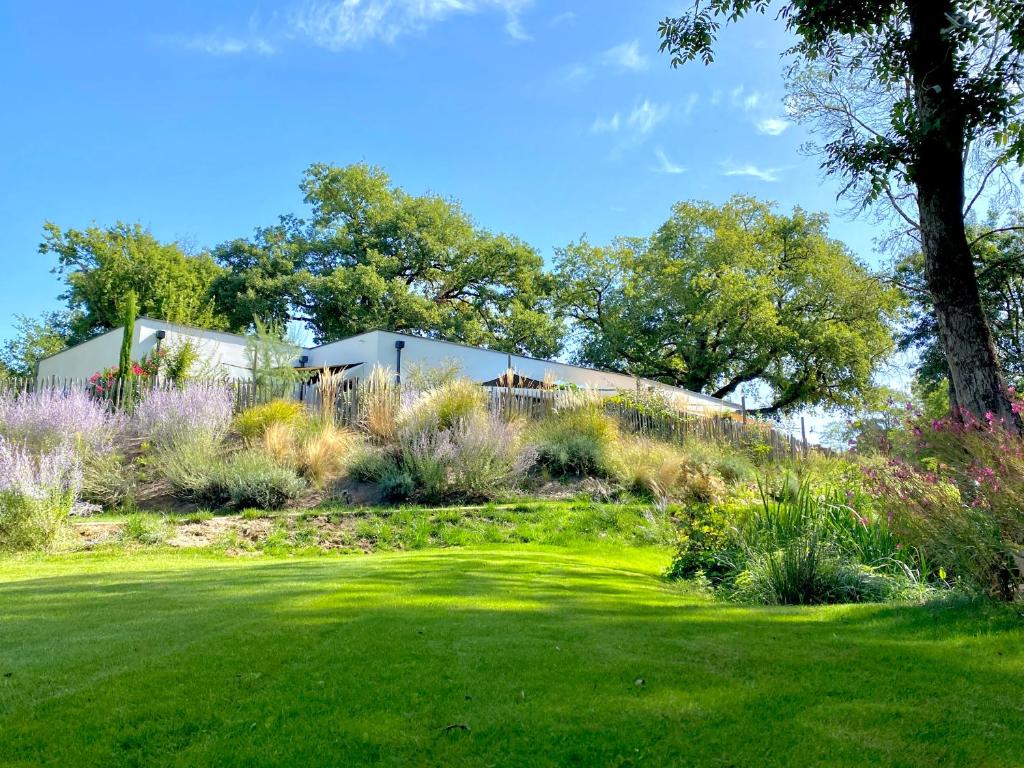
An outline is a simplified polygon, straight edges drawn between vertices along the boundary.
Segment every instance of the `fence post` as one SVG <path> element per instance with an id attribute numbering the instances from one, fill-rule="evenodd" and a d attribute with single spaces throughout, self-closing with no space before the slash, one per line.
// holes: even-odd
<path id="1" fill-rule="evenodd" d="M 805 420 L 803 416 L 801 416 L 802 449 L 803 456 L 806 460 L 808 453 L 808 444 L 806 431 L 805 424 Z"/>
<path id="2" fill-rule="evenodd" d="M 742 423 L 746 424 L 747 420 L 747 413 L 745 395 L 741 395 L 741 405 Z"/>

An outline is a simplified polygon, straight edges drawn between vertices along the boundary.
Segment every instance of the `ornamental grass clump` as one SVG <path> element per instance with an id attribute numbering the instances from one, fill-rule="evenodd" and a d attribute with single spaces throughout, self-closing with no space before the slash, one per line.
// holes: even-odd
<path id="1" fill-rule="evenodd" d="M 483 388 L 475 382 L 464 379 L 456 379 L 419 394 L 410 403 L 404 407 L 399 420 L 400 429 L 406 432 L 419 432 L 431 429 L 447 430 L 453 428 L 457 423 L 475 419 L 484 413 L 487 405 L 486 394 Z"/>
<path id="2" fill-rule="evenodd" d="M 281 465 L 292 468 L 315 485 L 322 486 L 343 476 L 359 451 L 363 442 L 357 433 L 336 426 L 330 422 L 308 420 L 300 423 L 277 422 L 268 426 L 258 441 L 250 441 L 250 445 L 261 450 Z"/>
<path id="3" fill-rule="evenodd" d="M 752 508 L 749 516 L 737 531 L 737 569 L 728 587 L 736 598 L 770 604 L 805 604 L 858 602 L 882 600 L 897 591 L 895 581 L 906 574 L 902 568 L 896 570 L 893 578 L 886 568 L 891 562 L 877 562 L 866 563 L 858 559 L 859 550 L 851 539 L 845 519 L 856 516 L 856 525 L 866 528 L 883 528 L 884 522 L 856 515 L 855 511 L 829 492 L 820 492 L 805 480 L 795 495 L 786 492 L 774 499 L 763 487 L 761 504 Z M 896 564 L 895 549 L 884 554 Z"/>
<path id="4" fill-rule="evenodd" d="M 760 503 L 745 509 L 730 525 L 720 518 L 707 517 L 691 536 L 684 534 L 670 573 L 674 576 L 702 576 L 723 594 L 741 600 L 769 604 L 804 604 L 876 601 L 911 592 L 919 586 L 913 553 L 898 544 L 884 518 L 855 509 L 846 496 L 802 482 L 793 491 L 787 478 L 778 493 L 772 494 L 762 485 Z M 710 528 L 705 523 L 715 521 Z"/>
<path id="5" fill-rule="evenodd" d="M 79 449 L 100 453 L 110 453 L 122 426 L 122 419 L 111 410 L 108 404 L 81 390 L 42 389 L 37 391 L 14 394 L 0 394 L 0 435 L 36 451 L 49 451 L 64 443 L 68 443 Z"/>
<path id="6" fill-rule="evenodd" d="M 158 449 L 181 443 L 199 440 L 214 442 L 222 440 L 227 433 L 231 424 L 233 400 L 231 391 L 227 387 L 211 384 L 194 383 L 179 389 L 153 390 L 147 394 L 138 407 L 135 416 L 135 426 L 140 437 Z"/>
<path id="7" fill-rule="evenodd" d="M 252 406 L 236 416 L 233 423 L 233 430 L 244 439 L 253 439 L 262 437 L 269 428 L 279 425 L 292 426 L 309 419 L 310 415 L 303 403 L 295 400 L 279 399 L 273 399 L 268 402 Z"/>
<path id="8" fill-rule="evenodd" d="M 370 372 L 360 383 L 357 392 L 359 415 L 359 427 L 378 443 L 385 444 L 393 442 L 397 436 L 401 394 L 399 385 L 395 381 L 394 373 L 385 368 L 375 365 Z"/>
<path id="9" fill-rule="evenodd" d="M 684 501 L 714 503 L 720 501 L 726 494 L 725 483 L 712 467 L 695 460 L 691 455 L 679 447 L 664 442 L 642 437 L 620 437 L 612 448 L 608 451 L 607 472 L 627 490 L 648 497 L 661 504 L 673 501 Z"/>
<path id="10" fill-rule="evenodd" d="M 75 506 L 81 482 L 81 473 L 77 456 L 69 444 L 65 443 L 52 449 L 36 452 L 0 437 L 0 549 L 14 551 L 52 548 L 58 541 Z"/>

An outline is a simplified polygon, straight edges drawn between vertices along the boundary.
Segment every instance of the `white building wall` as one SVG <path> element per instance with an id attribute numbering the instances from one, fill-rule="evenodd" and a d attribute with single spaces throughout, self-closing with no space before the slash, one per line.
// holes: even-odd
<path id="1" fill-rule="evenodd" d="M 163 348 L 171 350 L 190 339 L 195 346 L 200 360 L 192 374 L 216 377 L 223 376 L 233 380 L 252 380 L 251 362 L 245 337 L 234 334 L 185 326 L 140 317 L 136 324 L 137 339 L 133 351 L 133 358 L 137 359 L 155 349 L 157 341 L 156 332 L 161 329 L 165 331 L 165 337 L 161 343 Z"/>
<path id="2" fill-rule="evenodd" d="M 251 379 L 251 369 L 244 337 L 233 334 L 184 326 L 140 317 L 136 322 L 132 347 L 132 357 L 135 361 L 155 349 L 157 342 L 157 330 L 165 330 L 165 338 L 161 343 L 164 349 L 171 349 L 189 339 L 195 344 L 199 357 L 196 373 L 245 380 Z M 75 380 L 88 378 L 97 372 L 118 364 L 123 331 L 118 328 L 39 361 L 38 374 L 40 380 L 50 378 Z"/>
<path id="3" fill-rule="evenodd" d="M 357 377 L 377 365 L 393 371 L 396 366 L 395 341 L 405 342 L 401 357 L 403 373 L 415 367 L 427 368 L 446 367 L 450 362 L 458 365 L 461 375 L 479 382 L 493 380 L 504 374 L 510 365 L 519 374 L 540 381 L 574 385 L 608 393 L 624 390 L 655 389 L 690 410 L 716 412 L 737 410 L 736 406 L 703 395 L 649 380 L 552 361 L 547 361 L 433 339 L 414 337 L 386 331 L 373 331 L 307 351 L 309 367 L 363 363 L 364 367 L 352 372 Z"/>
<path id="4" fill-rule="evenodd" d="M 53 379 L 87 379 L 95 373 L 118 363 L 123 335 L 121 328 L 113 330 L 39 361 L 37 372 L 40 380 Z"/>
<path id="5" fill-rule="evenodd" d="M 306 367 L 318 367 L 334 365 L 349 365 L 361 363 L 365 363 L 368 371 L 374 364 L 379 362 L 379 332 L 373 331 L 338 341 L 305 350 L 304 353 L 307 357 Z"/>
<path id="6" fill-rule="evenodd" d="M 656 389 L 691 411 L 719 412 L 737 410 L 736 406 L 679 388 L 643 379 L 552 361 L 547 361 L 433 339 L 422 338 L 385 331 L 371 331 L 347 339 L 304 350 L 307 367 L 362 365 L 349 373 L 355 377 L 365 376 L 375 365 L 394 371 L 396 367 L 396 341 L 405 343 L 401 354 L 403 374 L 417 367 L 426 369 L 456 365 L 461 375 L 479 382 L 497 379 L 510 368 L 523 376 L 540 381 L 574 385 L 608 393 L 624 390 Z M 141 317 L 137 322 L 132 358 L 137 359 L 156 347 L 156 332 L 162 328 L 167 333 L 162 344 L 171 349 L 189 338 L 196 345 L 203 374 L 246 380 L 251 379 L 251 368 L 245 338 L 238 335 L 183 326 Z M 39 376 L 76 379 L 90 377 L 95 371 L 117 364 L 122 332 L 117 329 L 39 362 Z"/>

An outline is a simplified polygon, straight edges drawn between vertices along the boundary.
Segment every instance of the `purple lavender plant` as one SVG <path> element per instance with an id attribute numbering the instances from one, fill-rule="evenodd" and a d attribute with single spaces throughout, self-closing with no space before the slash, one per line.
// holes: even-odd
<path id="1" fill-rule="evenodd" d="M 50 450 L 44 451 L 36 455 L 25 446 L 0 437 L 0 493 L 16 495 L 34 499 L 42 499 L 53 493 L 69 493 L 76 496 L 81 486 L 82 478 L 80 464 L 72 447 L 65 442 Z"/>
<path id="2" fill-rule="evenodd" d="M 415 479 L 424 498 L 441 499 L 448 497 L 489 498 L 518 481 L 536 461 L 538 451 L 532 446 L 524 445 L 522 425 L 517 422 L 507 422 L 494 413 L 457 421 L 449 430 L 429 427 L 406 431 L 401 435 L 402 461 L 405 468 Z"/>
<path id="3" fill-rule="evenodd" d="M 100 453 L 110 452 L 122 425 L 121 417 L 113 413 L 107 405 L 81 390 L 69 390 L 44 389 L 18 395 L 10 394 L 0 395 L 0 435 L 38 451 L 50 451 L 62 444 L 79 445 Z"/>
<path id="4" fill-rule="evenodd" d="M 225 436 L 231 423 L 233 399 L 231 391 L 227 387 L 210 384 L 194 383 L 181 389 L 153 390 L 140 403 L 135 415 L 135 425 L 139 435 L 160 448 L 193 440 L 220 440 Z"/>
<path id="5" fill-rule="evenodd" d="M 19 445 L 0 437 L 0 549 L 30 549 L 47 548 L 53 544 L 74 508 L 82 480 L 81 470 L 74 450 L 68 442 L 63 442 L 53 449 L 36 454 L 23 445 Z"/>

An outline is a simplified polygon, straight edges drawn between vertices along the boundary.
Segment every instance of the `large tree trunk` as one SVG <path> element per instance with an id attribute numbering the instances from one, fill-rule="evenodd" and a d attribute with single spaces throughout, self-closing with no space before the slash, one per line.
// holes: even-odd
<path id="1" fill-rule="evenodd" d="M 914 85 L 914 97 L 921 139 L 911 169 L 917 189 L 927 284 L 934 303 L 940 341 L 944 349 L 956 398 L 955 406 L 983 420 L 988 413 L 1003 421 L 1018 432 L 1021 424 L 1014 414 L 1000 370 L 994 341 L 983 312 L 971 251 L 968 243 L 963 216 L 965 121 L 957 91 L 952 48 L 943 35 L 953 11 L 953 0 L 908 0 L 911 26 L 910 66 Z"/>

